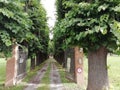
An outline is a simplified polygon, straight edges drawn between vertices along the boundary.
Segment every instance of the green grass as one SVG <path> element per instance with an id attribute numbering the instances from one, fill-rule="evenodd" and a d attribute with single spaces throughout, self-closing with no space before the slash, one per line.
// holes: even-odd
<path id="1" fill-rule="evenodd" d="M 0 60 L 0 85 L 3 84 L 4 84 L 5 78 L 6 66 L 6 60 L 2 58 Z"/>
<path id="2" fill-rule="evenodd" d="M 51 70 L 50 66 L 51 68 L 50 63 L 50 58 L 49 60 L 48 58 L 47 63 L 49 63 L 49 64 L 48 68 L 45 74 L 40 83 L 42 83 L 40 85 L 42 86 L 38 87 L 38 89 L 36 90 L 50 90 L 50 81 L 49 76 L 50 78 L 50 70 Z"/>
<path id="3" fill-rule="evenodd" d="M 110 90 L 120 90 L 120 56 L 114 56 L 116 55 L 110 56 L 108 55 L 107 61 L 108 71 L 109 80 L 110 86 Z M 84 58 L 84 67 L 85 73 L 84 71 L 85 79 L 85 83 L 87 86 L 88 72 L 88 62 L 86 58 Z"/>
<path id="4" fill-rule="evenodd" d="M 17 86 L 7 87 L 2 87 L 0 90 L 23 90 L 23 86 L 19 85 L 15 85 Z"/>
<path id="5" fill-rule="evenodd" d="M 6 66 L 6 60 L 2 58 L 0 60 L 0 90 L 4 89 L 3 88 L 4 83 L 5 79 Z"/>
<path id="6" fill-rule="evenodd" d="M 5 80 L 6 76 L 6 62 L 8 61 L 4 60 L 6 59 L 0 58 L 0 90 L 22 90 L 23 88 L 23 86 L 19 85 L 18 85 L 11 87 L 4 87 Z M 30 60 L 27 60 L 27 69 L 29 72 L 30 64 Z"/>
<path id="7" fill-rule="evenodd" d="M 120 90 L 120 55 L 119 57 L 117 56 L 109 56 L 108 59 L 108 64 L 109 68 L 108 71 L 109 75 L 109 79 L 111 90 Z"/>
<path id="8" fill-rule="evenodd" d="M 6 61 L 4 59 L 0 59 L 0 70 L 1 68 L 0 73 L 0 90 L 23 90 L 24 86 L 20 84 L 15 86 L 9 87 L 4 87 L 5 80 L 6 66 Z M 45 62 L 40 65 L 41 66 L 36 67 L 36 69 L 32 71 L 30 71 L 30 60 L 27 60 L 27 70 L 28 74 L 27 75 L 24 79 L 23 82 L 29 82 L 34 75 L 36 75 L 37 71 L 45 64 Z"/>
<path id="9" fill-rule="evenodd" d="M 120 90 L 120 55 L 119 57 L 117 56 L 108 56 L 108 68 L 109 66 L 108 71 L 109 77 L 110 87 L 111 89 L 109 90 Z M 0 60 L 0 90 L 22 90 L 23 88 L 24 87 L 20 85 L 8 88 L 4 88 L 3 85 L 5 81 L 6 66 L 6 62 L 2 57 Z M 57 63 L 56 63 L 58 67 L 61 78 L 62 83 L 63 81 L 64 86 L 71 88 L 74 88 L 78 86 L 73 82 L 72 82 L 65 78 L 65 70 Z M 41 82 L 44 84 L 43 87 L 40 87 L 37 89 L 42 90 L 48 90 L 50 81 L 49 82 L 49 78 L 50 68 L 48 68 L 48 70 L 43 78 Z M 38 67 L 34 70 L 33 71 L 28 73 L 25 79 L 24 78 L 24 82 L 28 82 L 36 73 L 45 63 L 45 62 L 41 64 L 40 67 Z M 88 69 L 87 64 L 88 66 L 87 61 L 87 59 L 84 59 L 84 68 L 85 72 L 84 70 L 85 80 L 85 84 L 87 87 L 87 73 Z M 29 71 L 30 63 L 28 60 L 29 65 L 28 63 L 27 70 Z"/>
<path id="10" fill-rule="evenodd" d="M 62 83 L 69 83 L 71 82 L 67 79 L 66 78 L 65 74 L 66 76 L 65 71 L 64 67 L 63 69 L 62 67 L 59 63 L 55 62 L 57 63 L 55 63 L 59 71 L 59 72 L 61 79 Z"/>
<path id="11" fill-rule="evenodd" d="M 108 68 L 109 66 L 108 71 L 110 84 L 110 88 L 112 88 L 109 90 L 120 90 L 120 82 L 119 84 L 120 80 L 120 67 L 119 69 L 120 65 L 120 55 L 119 57 L 117 56 L 108 56 Z M 70 81 L 67 79 L 66 78 L 65 73 L 65 69 L 63 69 L 61 65 L 59 65 L 56 61 L 56 66 L 57 64 L 58 68 L 61 78 L 61 80 L 63 84 L 65 87 L 66 88 L 69 90 L 73 89 L 74 88 L 81 88 L 74 83 L 75 82 Z M 84 68 L 85 72 L 84 70 L 85 82 L 85 87 L 84 87 L 80 90 L 85 90 L 85 89 L 87 86 L 88 72 L 88 62 L 86 58 L 84 58 Z M 44 89 L 42 90 L 46 90 L 48 89 Z M 47 81 L 46 81 L 44 82 L 49 82 Z"/>
<path id="12" fill-rule="evenodd" d="M 85 85 L 87 87 L 88 73 L 88 62 L 87 58 L 84 57 L 84 73 Z"/>
<path id="13" fill-rule="evenodd" d="M 21 86 L 17 86 L 5 88 L 4 86 L 6 75 L 6 60 L 4 58 L 0 58 L 0 90 L 22 90 L 22 87 Z"/>
<path id="14" fill-rule="evenodd" d="M 29 82 L 30 81 L 32 77 L 36 75 L 38 70 L 40 70 L 46 62 L 43 62 L 43 63 L 36 67 L 34 70 L 31 71 L 27 70 L 29 71 L 27 75 L 24 79 L 23 81 L 25 82 Z"/>
<path id="15" fill-rule="evenodd" d="M 109 68 L 108 69 L 109 80 L 110 86 L 110 90 L 120 90 L 120 56 L 108 56 L 108 57 L 107 61 L 108 59 L 107 63 L 109 64 L 107 64 Z M 59 71 L 61 76 L 62 82 L 63 82 L 65 86 L 73 88 L 74 87 L 75 87 L 77 86 L 73 83 L 69 81 L 65 78 L 65 71 L 62 67 L 58 65 L 56 66 L 59 66 Z M 88 73 L 88 61 L 85 57 L 84 59 L 84 71 L 85 83 L 85 87 L 87 87 Z M 85 88 L 82 89 L 85 90 Z"/>
<path id="16" fill-rule="evenodd" d="M 56 62 L 56 64 L 58 68 L 59 73 L 61 78 L 61 80 L 66 90 L 78 90 L 79 87 L 79 90 L 85 90 L 83 86 L 82 88 L 75 83 L 76 82 L 71 81 L 66 78 L 66 73 L 64 68 L 62 68 L 62 66 Z"/>

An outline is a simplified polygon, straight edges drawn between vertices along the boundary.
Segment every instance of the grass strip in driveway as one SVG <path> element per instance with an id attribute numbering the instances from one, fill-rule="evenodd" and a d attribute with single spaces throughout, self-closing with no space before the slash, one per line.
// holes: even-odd
<path id="1" fill-rule="evenodd" d="M 66 90 L 85 90 L 85 88 L 83 86 L 82 88 L 76 84 L 76 83 L 71 81 L 67 79 L 65 75 L 66 75 L 65 68 L 64 68 L 57 62 L 55 62 L 55 63 L 58 68 L 61 80 L 63 85 L 64 85 L 65 89 Z"/>
<path id="2" fill-rule="evenodd" d="M 39 70 L 43 67 L 46 62 L 46 61 L 42 63 L 33 70 L 28 72 L 26 76 L 23 80 L 23 82 L 29 82 L 30 81 L 32 77 L 36 75 L 38 70 Z"/>
<path id="3" fill-rule="evenodd" d="M 48 69 L 47 70 L 44 76 L 41 81 L 39 86 L 37 90 L 49 90 L 50 88 L 50 81 L 49 77 L 50 71 L 50 64 L 51 62 L 49 58 L 47 61 L 47 63 L 49 63 Z"/>

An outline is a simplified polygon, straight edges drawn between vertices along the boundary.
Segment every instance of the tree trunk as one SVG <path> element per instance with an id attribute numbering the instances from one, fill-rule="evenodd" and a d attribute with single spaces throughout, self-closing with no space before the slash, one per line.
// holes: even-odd
<path id="1" fill-rule="evenodd" d="M 99 48 L 98 50 L 94 51 L 89 51 L 88 54 L 88 85 L 87 90 L 108 90 L 109 86 L 108 78 L 107 67 L 107 49 L 104 47 Z"/>
<path id="2" fill-rule="evenodd" d="M 46 57 L 44 53 L 40 52 L 39 51 L 36 55 L 36 65 L 38 66 L 47 59 L 46 58 Z"/>
<path id="3" fill-rule="evenodd" d="M 39 66 L 41 62 L 40 57 L 40 52 L 36 54 L 36 66 Z"/>
<path id="4" fill-rule="evenodd" d="M 44 53 L 40 54 L 42 55 L 41 59 L 41 63 L 45 61 L 46 59 L 46 57 Z"/>
<path id="5" fill-rule="evenodd" d="M 31 57 L 31 65 L 30 69 L 32 70 L 35 69 L 35 65 L 36 67 L 35 62 L 35 58 Z"/>

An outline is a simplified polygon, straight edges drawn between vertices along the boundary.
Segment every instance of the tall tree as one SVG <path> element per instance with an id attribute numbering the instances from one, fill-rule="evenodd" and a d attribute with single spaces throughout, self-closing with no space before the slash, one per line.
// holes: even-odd
<path id="1" fill-rule="evenodd" d="M 65 16 L 65 14 L 67 10 L 66 11 L 64 4 L 63 6 L 63 2 L 66 0 L 56 0 L 57 13 L 57 20 L 60 20 L 64 18 Z"/>
<path id="2" fill-rule="evenodd" d="M 66 42 L 61 44 L 63 45 L 61 46 L 65 46 L 66 43 L 68 46 L 73 46 L 78 45 L 84 48 L 84 52 L 86 52 L 88 56 L 88 69 L 89 67 L 88 74 L 88 85 L 87 90 L 108 90 L 109 86 L 107 68 L 107 53 L 110 51 L 116 51 L 120 49 L 120 39 L 118 34 L 120 34 L 120 19 L 119 21 L 120 15 L 120 9 L 119 11 L 120 5 L 120 1 L 118 0 L 79 0 L 73 1 L 75 0 L 69 0 L 71 1 L 66 1 L 65 0 L 64 5 L 66 5 L 66 8 L 72 8 L 66 13 L 65 14 L 65 18 L 59 22 L 59 26 L 57 26 L 57 27 L 58 30 L 56 34 L 60 33 L 58 34 L 60 35 L 59 38 L 60 38 L 64 36 L 65 38 L 66 39 L 62 41 Z"/>
<path id="3" fill-rule="evenodd" d="M 34 66 L 36 65 L 33 65 L 32 64 L 35 64 L 35 56 L 37 61 L 36 63 L 38 65 L 46 59 L 47 55 L 48 41 L 49 39 L 48 32 L 49 34 L 48 29 L 46 15 L 46 13 L 44 9 L 40 3 L 40 1 L 38 0 L 29 0 L 27 1 L 26 2 L 26 8 L 31 20 L 32 20 L 33 24 L 31 29 L 29 30 L 34 34 L 35 38 L 36 39 L 34 39 L 29 42 L 28 41 L 29 47 L 29 55 L 31 58 L 31 64 L 33 67 Z"/>
<path id="4" fill-rule="evenodd" d="M 62 43 L 64 43 L 65 37 L 65 35 L 60 36 L 59 31 L 61 28 L 59 26 L 60 23 L 59 22 L 63 19 L 65 18 L 65 13 L 69 12 L 68 11 L 68 8 L 65 7 L 64 2 L 69 0 L 56 0 L 56 4 L 57 10 L 56 8 L 57 12 L 57 21 L 55 27 L 53 28 L 54 32 L 54 41 L 53 39 L 54 43 L 54 49 L 55 47 L 54 52 L 54 56 L 57 61 L 61 64 L 65 62 L 65 58 L 64 54 L 65 53 L 64 50 L 65 52 L 64 48 L 66 47 L 62 46 Z"/>
<path id="5" fill-rule="evenodd" d="M 29 36 L 33 36 L 32 35 L 32 33 L 28 30 L 31 28 L 32 22 L 29 18 L 28 14 L 25 12 L 24 11 L 23 5 L 20 1 L 16 0 L 14 2 L 9 0 L 1 0 L 0 3 L 0 50 L 1 52 L 5 52 L 5 56 L 8 52 L 9 54 L 11 50 L 11 46 L 16 42 L 19 43 L 23 42 L 24 39 L 25 41 L 28 40 Z M 33 37 L 29 37 L 31 38 Z"/>

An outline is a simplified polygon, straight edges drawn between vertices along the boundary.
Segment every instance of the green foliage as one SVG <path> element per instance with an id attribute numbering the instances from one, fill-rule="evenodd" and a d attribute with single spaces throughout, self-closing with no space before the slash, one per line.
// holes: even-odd
<path id="1" fill-rule="evenodd" d="M 49 36 L 48 28 L 47 24 L 46 13 L 44 9 L 40 3 L 40 0 L 14 0 L 14 2 L 11 0 L 1 0 L 0 3 L 0 48 L 1 46 L 0 51 L 3 52 L 4 50 L 5 54 L 5 55 L 9 55 L 9 53 L 11 50 L 12 49 L 11 46 L 16 42 L 29 48 L 29 54 L 32 55 L 33 53 L 33 56 L 35 52 L 39 50 L 40 51 L 44 53 L 47 53 L 48 44 Z"/>
<path id="2" fill-rule="evenodd" d="M 56 0 L 57 13 L 57 19 L 60 20 L 64 18 L 65 16 L 65 14 L 67 10 L 65 7 L 64 2 L 67 0 Z"/>
<path id="3" fill-rule="evenodd" d="M 91 50 L 95 50 L 102 46 L 104 46 L 108 48 L 111 51 L 119 50 L 120 42 L 120 32 L 119 28 L 120 20 L 120 9 L 119 11 L 120 5 L 120 1 L 118 0 L 93 0 L 89 2 L 88 2 L 84 0 L 79 0 L 75 1 L 73 0 L 69 0 L 71 1 L 66 1 L 64 2 L 65 8 L 69 8 L 67 12 L 65 14 L 65 18 L 58 22 L 60 24 L 58 25 L 56 24 L 55 30 L 55 44 L 58 40 L 59 43 L 59 39 L 62 39 L 61 45 L 62 47 L 67 45 L 68 46 L 74 46 L 78 45 L 84 48 L 85 51 Z M 60 36 L 56 37 L 58 35 Z"/>
<path id="4" fill-rule="evenodd" d="M 49 55 L 53 55 L 54 51 L 54 47 L 53 40 L 49 40 L 48 53 Z"/>
<path id="5" fill-rule="evenodd" d="M 29 28 L 31 28 L 32 23 L 30 19 L 29 18 L 28 14 L 24 12 L 23 4 L 20 1 L 16 0 L 13 2 L 14 1 L 2 0 L 0 2 L 0 51 L 9 52 L 7 51 L 11 49 L 11 45 L 16 42 L 20 43 L 24 40 L 27 40 L 28 38 L 26 34 L 27 33 L 32 34 L 29 32 Z"/>
<path id="6" fill-rule="evenodd" d="M 48 28 L 47 24 L 46 13 L 44 9 L 40 3 L 40 1 L 38 0 L 28 0 L 30 1 L 26 1 L 26 10 L 29 15 L 31 20 L 32 20 L 33 24 L 31 29 L 30 30 L 32 34 L 33 34 L 35 38 L 29 41 L 28 43 L 29 47 L 28 45 L 29 51 L 29 56 L 31 56 L 36 55 L 34 54 L 38 52 L 47 53 L 48 44 L 49 36 Z M 31 37 L 30 34 L 29 36 Z"/>
<path id="7" fill-rule="evenodd" d="M 66 8 L 66 5 L 64 3 L 69 0 L 56 0 L 57 14 L 57 18 L 58 22 L 56 22 L 56 24 L 54 28 L 53 27 L 54 33 L 54 41 L 53 39 L 54 43 L 54 54 L 58 55 L 62 52 L 63 54 L 63 52 L 66 47 L 67 46 L 63 44 L 65 44 L 65 40 L 66 34 L 65 33 L 67 32 L 63 32 L 66 30 L 64 30 L 65 26 L 67 26 L 66 20 L 63 20 L 63 22 L 60 20 L 65 18 L 65 15 L 68 11 L 69 10 L 72 8 Z"/>
<path id="8" fill-rule="evenodd" d="M 50 78 L 48 78 L 50 75 L 51 69 L 50 65 L 51 67 L 51 60 L 49 59 L 45 62 L 48 63 L 49 63 L 48 68 L 44 76 L 41 81 L 41 82 L 43 85 L 42 86 L 37 88 L 37 90 L 42 90 L 40 89 L 45 90 L 49 90 L 50 88 Z"/>

